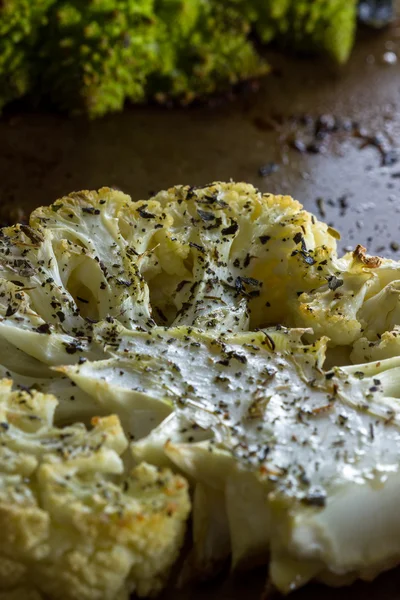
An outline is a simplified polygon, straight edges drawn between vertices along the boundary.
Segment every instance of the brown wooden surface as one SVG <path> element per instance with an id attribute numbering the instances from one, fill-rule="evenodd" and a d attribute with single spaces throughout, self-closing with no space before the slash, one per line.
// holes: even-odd
<path id="1" fill-rule="evenodd" d="M 400 163 L 382 168 L 378 151 L 370 146 L 360 151 L 360 141 L 347 135 L 335 135 L 321 154 L 300 154 L 293 150 L 284 151 L 279 140 L 291 126 L 287 119 L 291 115 L 331 113 L 342 118 L 356 119 L 369 132 L 385 131 L 394 147 L 400 144 L 400 63 L 391 67 L 381 63 L 385 51 L 400 49 L 400 23 L 388 31 L 372 35 L 362 35 L 350 63 L 340 70 L 320 61 L 285 59 L 271 54 L 271 61 L 276 66 L 275 74 L 265 79 L 258 94 L 248 94 L 232 102 L 184 111 L 155 108 L 130 108 L 123 114 L 108 117 L 101 122 L 89 123 L 48 114 L 29 113 L 14 109 L 0 122 L 0 207 L 6 203 L 30 209 L 39 204 L 47 203 L 74 189 L 114 185 L 129 192 L 136 198 L 146 196 L 149 192 L 177 183 L 203 184 L 214 179 L 248 180 L 264 191 L 290 193 L 303 202 L 307 209 L 317 212 L 316 198 L 325 198 L 326 218 L 343 232 L 342 247 L 362 242 L 373 252 L 379 251 L 400 258 L 396 245 L 400 239 Z M 382 577 L 372 584 L 361 584 L 342 590 L 309 586 L 292 597 L 298 600 L 359 600 L 398 600 L 400 596 L 400 570 Z M 263 585 L 263 574 L 252 574 L 210 586 L 167 593 L 168 600 L 221 600 L 258 599 Z M 280 164 L 277 172 L 266 178 L 259 177 L 258 168 L 271 160 Z M 265 123 L 272 115 L 285 124 L 269 130 Z"/>

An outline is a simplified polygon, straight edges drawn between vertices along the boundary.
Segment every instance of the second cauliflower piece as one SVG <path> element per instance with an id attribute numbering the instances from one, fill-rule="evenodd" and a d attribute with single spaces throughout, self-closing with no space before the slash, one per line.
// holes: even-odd
<path id="1" fill-rule="evenodd" d="M 94 418 L 90 432 L 81 424 L 58 429 L 52 425 L 57 401 L 52 397 L 33 392 L 12 392 L 10 380 L 1 380 L 0 385 L 0 522 L 2 534 L 0 544 L 0 589 L 18 598 L 18 589 L 24 586 L 49 598 L 68 600 L 103 600 L 128 599 L 131 592 L 146 596 L 160 590 L 179 552 L 183 539 L 189 508 L 187 485 L 183 478 L 143 463 L 131 472 L 126 472 L 121 456 L 128 444 L 117 417 Z"/>

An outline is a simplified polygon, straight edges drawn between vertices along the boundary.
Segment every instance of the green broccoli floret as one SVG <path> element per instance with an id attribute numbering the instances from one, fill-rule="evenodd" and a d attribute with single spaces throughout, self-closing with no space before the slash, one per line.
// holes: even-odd
<path id="1" fill-rule="evenodd" d="M 10 101 L 24 95 L 29 90 L 31 82 L 33 50 L 37 40 L 39 28 L 45 23 L 48 9 L 55 0 L 3 0 L 0 5 L 0 108 Z"/>
<path id="2" fill-rule="evenodd" d="M 158 72 L 154 72 L 149 79 L 148 94 L 162 100 L 168 97 L 176 98 L 186 103 L 199 96 L 225 90 L 240 81 L 258 77 L 268 71 L 268 65 L 258 54 L 253 44 L 249 39 L 251 24 L 238 9 L 235 2 L 222 2 L 198 0 L 156 0 L 156 13 L 159 20 L 159 46 L 162 59 L 162 69 Z"/>
<path id="3" fill-rule="evenodd" d="M 253 15 L 257 17 L 256 28 L 264 43 L 276 38 L 278 43 L 297 49 L 309 51 L 323 51 L 340 63 L 344 63 L 348 58 L 353 45 L 356 24 L 357 0 L 268 0 L 254 0 L 252 5 Z"/>
<path id="4" fill-rule="evenodd" d="M 86 112 L 92 117 L 101 116 L 108 112 L 122 110 L 126 98 L 135 103 L 145 99 L 145 83 L 149 73 L 158 67 L 158 56 L 155 31 L 156 23 L 152 0 L 71 0 L 56 2 L 50 11 L 48 25 L 43 32 L 43 43 L 40 54 L 39 92 L 48 94 L 51 100 L 57 107 L 70 112 Z"/>
<path id="5" fill-rule="evenodd" d="M 225 8 L 222 4 L 200 0 L 144 0 L 95 0 L 83 3 L 78 0 L 58 1 L 50 11 L 49 24 L 45 31 L 46 39 L 41 51 L 42 61 L 40 90 L 48 90 L 54 104 L 71 112 L 86 112 L 93 118 L 109 112 L 121 110 L 126 99 L 136 103 L 154 97 L 160 100 L 171 97 L 187 102 L 199 96 L 226 88 L 240 80 L 260 76 L 268 69 L 248 39 L 250 25 L 234 7 Z"/>
<path id="6" fill-rule="evenodd" d="M 172 99 L 185 103 L 208 94 L 225 90 L 239 81 L 257 77 L 268 71 L 268 66 L 258 52 L 251 33 L 256 31 L 263 42 L 275 41 L 291 47 L 328 53 L 339 62 L 344 62 L 350 53 L 356 21 L 356 0 L 204 0 L 70 0 L 0 0 L 0 107 L 10 100 L 33 90 L 41 98 L 50 99 L 54 106 L 70 113 L 82 112 L 94 118 L 122 109 L 126 100 L 136 103 L 154 99 L 161 101 Z"/>

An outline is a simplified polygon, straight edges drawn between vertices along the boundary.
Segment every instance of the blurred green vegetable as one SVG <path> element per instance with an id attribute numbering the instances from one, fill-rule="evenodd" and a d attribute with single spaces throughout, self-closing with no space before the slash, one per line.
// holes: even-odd
<path id="1" fill-rule="evenodd" d="M 44 30 L 40 49 L 37 80 L 40 94 L 48 94 L 52 102 L 62 109 L 72 112 L 86 112 L 92 117 L 101 116 L 108 112 L 122 110 L 126 98 L 136 103 L 145 99 L 146 81 L 150 73 L 158 68 L 159 56 L 156 38 L 156 21 L 153 0 L 71 0 L 54 2 L 49 12 L 48 26 Z"/>
<path id="2" fill-rule="evenodd" d="M 31 83 L 33 50 L 38 42 L 38 30 L 46 24 L 48 9 L 55 0 L 1 0 L 0 5 L 0 108 L 9 101 L 22 96 L 29 90 Z"/>
<path id="3" fill-rule="evenodd" d="M 265 43 L 275 39 L 280 44 L 299 50 L 312 51 L 323 51 L 339 63 L 345 62 L 348 58 L 352 48 L 356 26 L 357 0 L 254 0 L 252 4 L 256 20 L 255 27 L 261 38 Z"/>
<path id="4" fill-rule="evenodd" d="M 156 0 L 155 7 L 159 25 L 158 37 L 161 59 L 161 70 L 153 72 L 149 79 L 148 94 L 161 100 L 171 97 L 186 103 L 199 96 L 226 89 L 239 81 L 259 76 L 269 71 L 267 64 L 258 54 L 248 38 L 251 28 L 249 21 L 245 18 L 236 3 L 231 1 L 223 2 L 204 0 Z"/>
<path id="5" fill-rule="evenodd" d="M 38 78 L 41 93 L 48 92 L 54 104 L 71 112 L 86 112 L 92 117 L 102 116 L 107 112 L 121 110 L 126 99 L 138 103 L 151 96 L 161 101 L 170 96 L 186 103 L 197 96 L 225 88 L 241 79 L 258 76 L 266 71 L 266 66 L 248 40 L 249 25 L 239 12 L 232 7 L 225 8 L 221 3 L 198 0 L 94 0 L 84 3 L 78 0 L 55 2 L 49 14 L 49 23 L 45 33 Z"/>
<path id="6" fill-rule="evenodd" d="M 122 109 L 126 100 L 140 102 L 150 99 L 164 101 L 171 98 L 186 103 L 204 95 L 228 89 L 232 84 L 262 75 L 268 71 L 268 65 L 255 49 L 254 32 L 264 43 L 274 40 L 279 44 L 302 50 L 323 52 L 344 63 L 351 51 L 356 21 L 356 0 L 189 0 L 35 0 L 3 0 L 0 5 L 0 106 L 31 91 L 39 98 L 45 98 L 58 108 L 73 113 L 83 112 L 93 118 Z"/>

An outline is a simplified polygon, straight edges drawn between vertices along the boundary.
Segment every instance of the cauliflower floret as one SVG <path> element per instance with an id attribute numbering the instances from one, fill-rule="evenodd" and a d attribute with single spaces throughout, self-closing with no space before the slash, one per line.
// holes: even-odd
<path id="1" fill-rule="evenodd" d="M 359 313 L 359 317 L 360 321 L 363 325 L 363 332 L 365 337 L 369 339 L 374 340 L 385 332 L 393 330 L 396 325 L 400 323 L 400 278 L 389 283 L 377 293 L 366 300 Z M 396 276 L 400 276 L 400 269 L 398 266 Z"/>
<path id="2" fill-rule="evenodd" d="M 0 336 L 11 344 L 20 349 L 30 356 L 47 365 L 56 365 L 62 363 L 68 363 L 77 361 L 75 355 L 82 355 L 94 358 L 102 355 L 101 348 L 95 350 L 91 348 L 87 335 L 76 337 L 67 333 L 61 325 L 50 323 L 43 319 L 33 307 L 31 298 L 23 287 L 21 282 L 9 282 L 4 279 L 0 279 Z M 31 282 L 31 289 L 35 283 Z"/>
<path id="3" fill-rule="evenodd" d="M 369 272 L 351 271 L 345 261 L 338 260 L 328 268 L 324 258 L 324 264 L 319 273 L 319 281 L 312 277 L 312 282 L 317 285 L 307 292 L 299 293 L 299 298 L 291 303 L 291 314 L 296 326 L 309 327 L 314 333 L 315 339 L 324 334 L 329 337 L 333 345 L 350 345 L 362 334 L 362 324 L 360 323 L 359 312 L 363 305 L 368 289 L 372 284 L 373 274 Z M 306 277 L 302 286 L 310 287 Z"/>
<path id="4" fill-rule="evenodd" d="M 175 259 L 180 256 L 180 264 L 165 278 L 165 272 L 149 281 L 150 288 L 157 290 L 157 299 L 160 303 L 159 311 L 167 317 L 158 322 L 162 325 L 190 324 L 204 328 L 243 330 L 284 320 L 289 297 L 296 296 L 296 281 L 302 281 L 311 255 L 323 239 L 326 247 L 335 252 L 335 238 L 329 234 L 327 226 L 302 209 L 301 205 L 288 196 L 263 195 L 251 185 L 240 183 L 216 183 L 202 188 L 178 186 L 159 193 L 154 198 L 173 219 L 173 225 L 159 232 L 156 237 L 159 245 L 154 252 L 160 263 L 168 253 L 166 248 L 172 238 L 175 245 L 187 249 L 183 254 L 175 252 Z M 299 244 L 299 235 L 307 247 L 302 247 L 304 261 L 299 262 L 292 256 Z"/>
<path id="5" fill-rule="evenodd" d="M 22 597 L 19 588 L 25 587 L 48 598 L 71 600 L 110 600 L 128 598 L 131 591 L 141 595 L 149 595 L 160 590 L 179 551 L 183 539 L 189 508 L 187 485 L 182 478 L 143 463 L 130 472 L 125 472 L 121 456 L 129 445 L 117 417 L 93 418 L 90 432 L 81 424 L 58 429 L 52 425 L 57 402 L 54 397 L 36 392 L 12 392 L 12 381 L 2 379 L 0 386 L 0 524 L 2 531 L 0 543 L 0 590 L 14 598 Z"/>
<path id="6" fill-rule="evenodd" d="M 384 332 L 392 329 L 398 321 L 398 306 L 400 271 L 400 264 L 396 261 L 367 256 L 363 247 L 358 245 L 354 252 L 338 258 L 335 252 L 327 251 L 321 246 L 314 255 L 315 262 L 305 274 L 302 291 L 299 292 L 299 299 L 291 300 L 289 311 L 291 323 L 299 327 L 308 327 L 313 330 L 315 339 L 322 335 L 329 336 L 332 345 L 344 346 L 356 343 L 359 338 L 364 337 L 374 341 Z"/>

